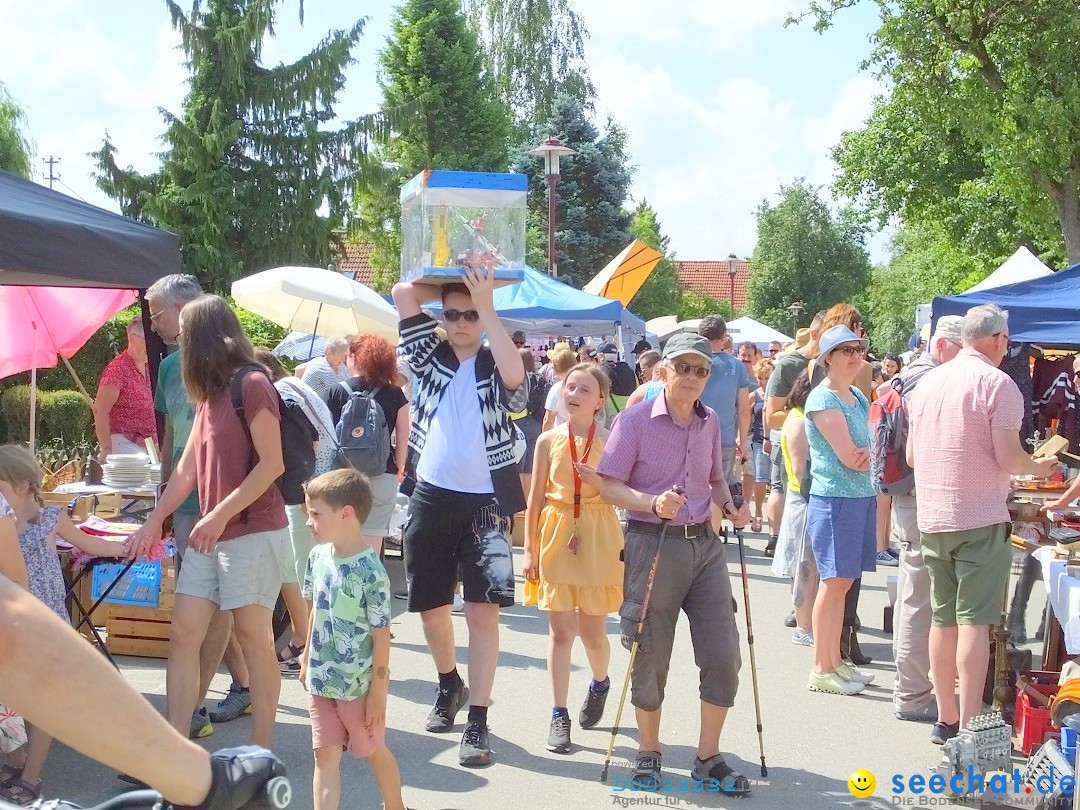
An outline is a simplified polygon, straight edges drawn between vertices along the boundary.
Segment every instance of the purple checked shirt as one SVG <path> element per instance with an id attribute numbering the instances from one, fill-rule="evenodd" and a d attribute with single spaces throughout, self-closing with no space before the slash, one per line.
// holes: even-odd
<path id="1" fill-rule="evenodd" d="M 665 391 L 653 400 L 643 402 L 623 410 L 616 418 L 598 469 L 601 475 L 621 481 L 639 492 L 658 495 L 679 484 L 685 488 L 686 502 L 672 521 L 672 525 L 696 524 L 710 519 L 711 484 L 724 479 L 719 421 L 714 411 L 698 402 L 695 406 L 695 417 L 689 428 L 679 427 L 668 414 Z M 632 519 L 658 524 L 659 518 L 650 512 L 631 511 L 627 514 Z"/>

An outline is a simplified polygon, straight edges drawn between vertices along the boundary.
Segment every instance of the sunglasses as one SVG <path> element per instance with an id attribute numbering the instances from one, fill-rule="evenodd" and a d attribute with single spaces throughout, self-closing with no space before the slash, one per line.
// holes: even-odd
<path id="1" fill-rule="evenodd" d="M 449 323 L 455 323 L 462 319 L 469 323 L 477 323 L 479 319 L 479 313 L 475 310 L 471 310 L 461 311 L 453 309 L 448 309 L 443 312 L 443 319 Z"/>
<path id="2" fill-rule="evenodd" d="M 833 351 L 843 354 L 848 357 L 857 356 L 861 356 L 865 354 L 865 350 L 860 346 L 841 346 Z"/>
<path id="3" fill-rule="evenodd" d="M 711 367 L 707 366 L 702 366 L 684 362 L 682 363 L 674 363 L 673 367 L 677 374 L 681 376 L 686 376 L 692 374 L 700 379 L 706 379 L 711 373 Z"/>

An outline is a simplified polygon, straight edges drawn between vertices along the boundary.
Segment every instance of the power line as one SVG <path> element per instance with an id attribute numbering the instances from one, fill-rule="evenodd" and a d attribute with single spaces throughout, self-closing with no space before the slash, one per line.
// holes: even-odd
<path id="1" fill-rule="evenodd" d="M 88 203 L 88 201 L 79 194 L 73 189 L 69 186 L 63 181 L 58 178 L 57 177 L 56 181 L 75 196 L 82 201 Z"/>

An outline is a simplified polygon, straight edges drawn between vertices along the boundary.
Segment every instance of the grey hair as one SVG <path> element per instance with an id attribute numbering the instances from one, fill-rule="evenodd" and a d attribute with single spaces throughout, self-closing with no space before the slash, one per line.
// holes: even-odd
<path id="1" fill-rule="evenodd" d="M 187 274 L 171 274 L 160 279 L 148 288 L 146 292 L 146 297 L 161 298 L 167 306 L 174 305 L 184 305 L 201 296 L 203 291 L 199 282 L 194 276 Z"/>
<path id="2" fill-rule="evenodd" d="M 962 341 L 966 344 L 998 334 L 1007 332 L 1008 326 L 1008 313 L 993 303 L 989 303 L 968 309 L 963 319 L 961 330 Z"/>
<path id="3" fill-rule="evenodd" d="M 327 341 L 326 346 L 326 351 L 338 354 L 347 352 L 349 345 L 349 341 L 343 338 L 334 338 Z"/>

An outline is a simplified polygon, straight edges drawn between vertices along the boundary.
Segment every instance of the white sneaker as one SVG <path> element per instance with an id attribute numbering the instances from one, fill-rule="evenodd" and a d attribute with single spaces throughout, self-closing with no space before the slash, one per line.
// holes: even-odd
<path id="1" fill-rule="evenodd" d="M 846 662 L 841 664 L 836 671 L 844 680 L 850 681 L 867 685 L 873 683 L 875 675 L 865 670 L 862 670 Z"/>
<path id="2" fill-rule="evenodd" d="M 841 677 L 838 671 L 825 674 L 821 674 L 811 670 L 808 682 L 808 689 L 812 691 L 843 695 L 855 695 L 865 690 L 865 684 L 859 682 L 847 680 Z"/>

